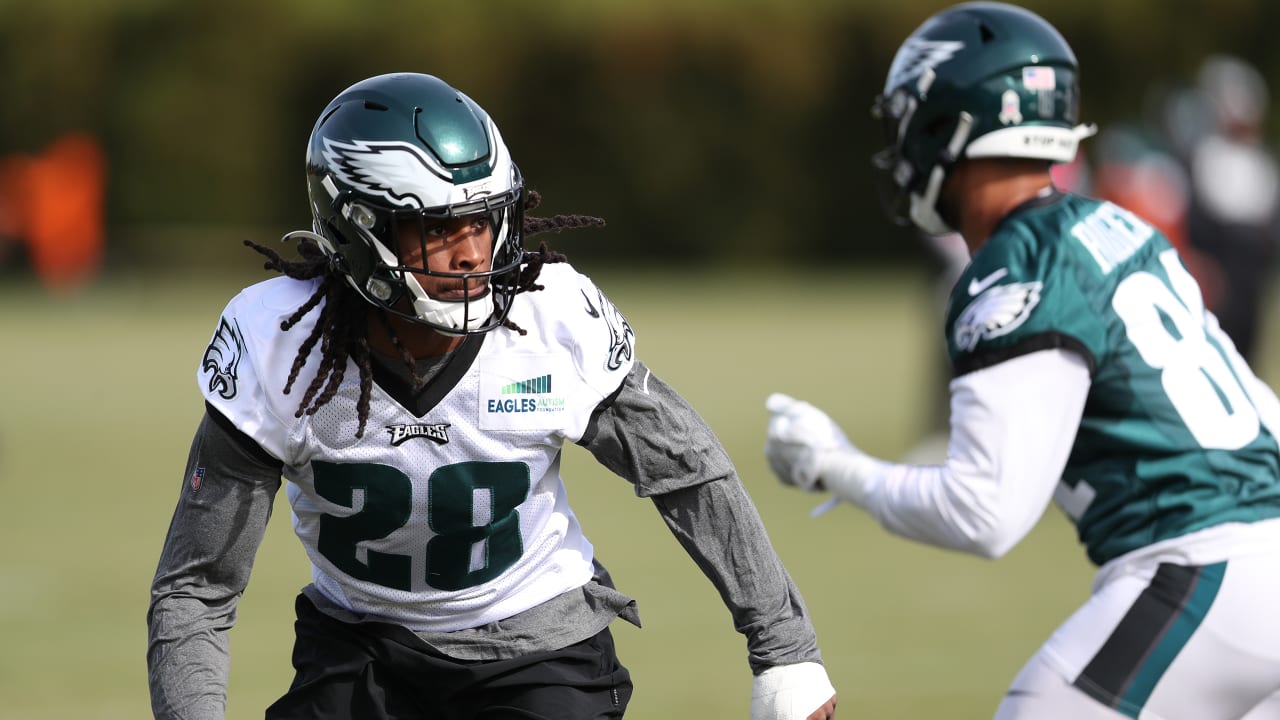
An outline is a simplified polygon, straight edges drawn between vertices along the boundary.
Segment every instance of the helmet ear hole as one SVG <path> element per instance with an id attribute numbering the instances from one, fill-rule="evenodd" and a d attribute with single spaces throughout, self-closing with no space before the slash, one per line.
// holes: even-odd
<path id="1" fill-rule="evenodd" d="M 324 234 L 338 244 L 343 246 L 347 245 L 351 242 L 346 235 L 340 230 L 335 222 L 329 218 L 324 218 L 323 223 L 325 231 Z"/>
<path id="2" fill-rule="evenodd" d="M 938 116 L 929 121 L 923 128 L 923 133 L 932 138 L 940 137 L 946 132 L 951 124 L 948 118 L 942 116 Z"/>

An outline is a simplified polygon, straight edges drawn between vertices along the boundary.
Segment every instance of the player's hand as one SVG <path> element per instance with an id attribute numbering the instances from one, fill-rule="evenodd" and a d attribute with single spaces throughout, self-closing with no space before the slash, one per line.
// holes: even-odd
<path id="1" fill-rule="evenodd" d="M 754 677 L 750 710 L 750 720 L 829 720 L 835 717 L 836 693 L 823 666 L 815 661 L 771 667 Z"/>
<path id="2" fill-rule="evenodd" d="M 769 413 L 765 453 L 770 466 L 781 482 L 811 492 L 826 491 L 820 476 L 821 464 L 826 455 L 833 451 L 852 449 L 852 446 L 841 430 L 827 414 L 810 404 L 780 393 L 773 393 L 766 399 L 766 408 Z"/>

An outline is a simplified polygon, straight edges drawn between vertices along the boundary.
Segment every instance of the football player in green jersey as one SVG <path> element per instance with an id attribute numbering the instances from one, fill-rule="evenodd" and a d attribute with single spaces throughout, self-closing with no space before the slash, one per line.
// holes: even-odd
<path id="1" fill-rule="evenodd" d="M 1165 237 L 1123 207 L 1057 190 L 1050 176 L 1051 164 L 1070 161 L 1092 128 L 1078 124 L 1078 66 L 1072 50 L 1054 27 L 1025 8 L 978 1 L 954 6 L 929 18 L 900 46 L 874 109 L 886 129 L 888 147 L 874 158 L 893 193 L 893 216 L 931 235 L 955 230 L 964 237 L 972 258 L 951 292 L 945 331 L 952 368 L 949 445 L 942 465 L 908 465 L 877 460 L 851 444 L 830 417 L 809 403 L 776 393 L 768 398 L 767 458 L 782 482 L 862 507 L 891 532 L 910 539 L 994 559 L 1023 539 L 1053 498 L 1072 521 L 1097 574 L 1090 599 L 1060 627 L 1014 679 L 995 717 L 1048 719 L 1147 718 L 1198 720 L 1279 717 L 1280 657 L 1280 403 L 1241 358 L 1204 305 L 1199 288 Z"/>
<path id="2" fill-rule="evenodd" d="M 283 475 L 296 533 L 310 560 L 312 581 L 296 599 L 294 682 L 265 713 L 270 720 L 386 720 L 438 718 L 531 718 L 591 720 L 624 716 L 633 684 L 615 651 L 609 625 L 617 618 L 639 624 L 635 601 L 615 588 L 570 506 L 561 474 L 562 449 L 576 442 L 650 501 L 717 590 L 746 642 L 753 720 L 830 720 L 836 701 L 807 611 L 722 446 L 696 412 L 635 355 L 635 332 L 600 289 L 545 246 L 527 253 L 523 239 L 543 231 L 603 223 L 587 216 L 525 217 L 537 205 L 491 118 L 473 100 L 434 76 L 396 72 L 363 80 L 340 93 L 319 116 L 307 149 L 307 180 L 314 229 L 289 233 L 302 256 L 291 260 L 258 245 L 278 276 L 246 288 L 228 303 L 196 372 L 206 410 L 193 441 L 181 491 L 150 593 L 148 662 L 152 705 L 156 718 L 214 719 L 224 715 L 229 663 L 229 633 Z"/>

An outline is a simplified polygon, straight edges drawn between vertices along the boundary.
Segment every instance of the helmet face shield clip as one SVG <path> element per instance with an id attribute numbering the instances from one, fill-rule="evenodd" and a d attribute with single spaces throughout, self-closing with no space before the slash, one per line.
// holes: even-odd
<path id="1" fill-rule="evenodd" d="M 392 285 L 387 281 L 377 277 L 371 277 L 366 284 L 366 289 L 370 295 L 381 302 L 391 304 L 393 294 Z"/>
<path id="2" fill-rule="evenodd" d="M 372 231 L 376 223 L 376 218 L 373 211 L 358 203 L 352 202 L 345 206 L 344 211 L 348 218 L 357 226 L 366 231 Z"/>

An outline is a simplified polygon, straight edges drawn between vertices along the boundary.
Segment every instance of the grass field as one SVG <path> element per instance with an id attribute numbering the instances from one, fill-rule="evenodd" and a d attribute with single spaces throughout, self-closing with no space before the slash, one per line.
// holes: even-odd
<path id="1" fill-rule="evenodd" d="M 783 558 L 808 601 L 845 716 L 863 718 L 985 718 L 1022 662 L 1087 593 L 1091 572 L 1065 520 L 1052 510 L 1027 540 L 997 564 L 894 539 L 850 507 L 811 521 L 807 511 L 821 499 L 778 487 L 763 462 L 764 397 L 775 389 L 817 401 L 841 421 L 852 440 L 889 458 L 904 454 L 924 432 L 938 343 L 931 288 L 922 276 L 881 273 L 861 275 L 701 277 L 597 272 L 598 279 L 638 332 L 638 355 L 693 402 L 728 446 Z M 72 298 L 56 298 L 24 285 L 0 286 L 0 492 L 0 716 L 25 719 L 146 718 L 145 617 L 149 583 L 180 484 L 190 436 L 202 408 L 193 372 L 224 302 L 252 275 L 186 283 L 116 279 Z M 645 628 L 614 625 L 620 652 L 638 685 L 629 718 L 746 717 L 750 685 L 744 645 L 713 590 L 675 543 L 651 506 L 577 448 L 569 450 L 565 470 L 575 511 L 622 589 L 638 599 Z M 290 527 L 282 492 L 235 630 L 228 718 L 257 718 L 290 680 L 292 598 L 310 574 Z"/>

